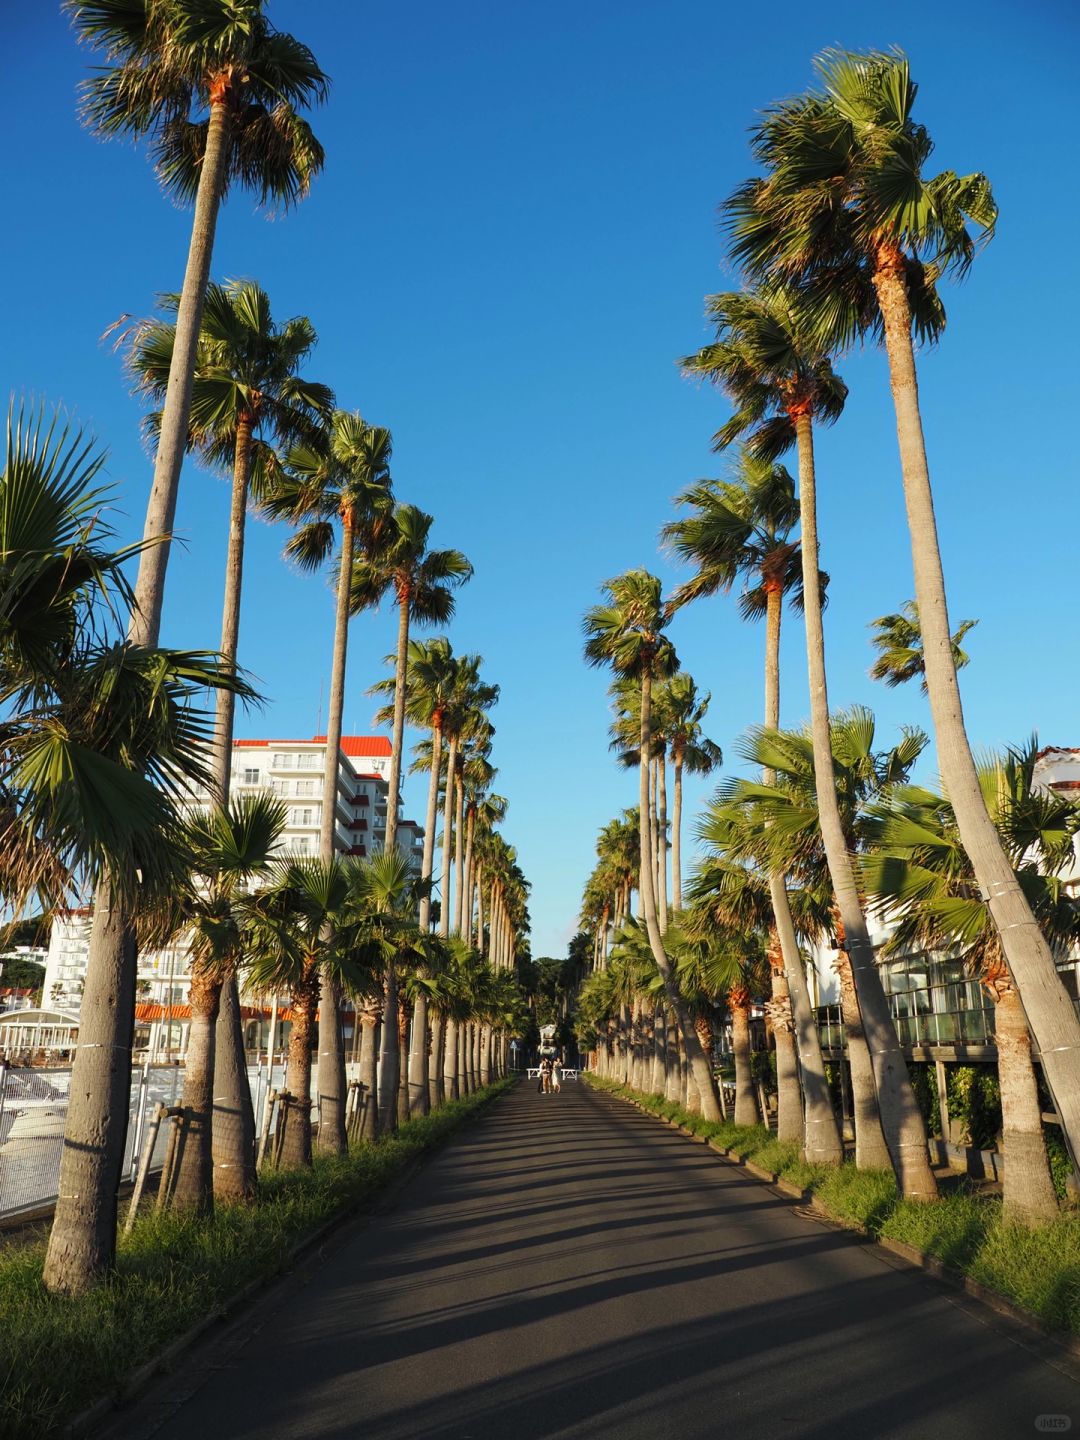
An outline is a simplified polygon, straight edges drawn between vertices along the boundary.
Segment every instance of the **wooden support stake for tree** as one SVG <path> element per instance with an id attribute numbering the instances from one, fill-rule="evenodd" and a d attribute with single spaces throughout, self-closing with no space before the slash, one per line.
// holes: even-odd
<path id="1" fill-rule="evenodd" d="M 162 1121 L 170 1111 L 163 1103 L 157 1102 L 146 1135 L 127 1218 L 124 1227 L 123 1234 L 128 1235 L 133 1227 L 138 1209 L 144 1190 Z"/>
<path id="2" fill-rule="evenodd" d="M 275 1089 L 269 1088 L 263 1114 L 263 1120 L 256 1162 L 256 1169 L 261 1168 L 265 1157 L 270 1135 L 272 1117 L 274 1116 L 275 1105 L 280 1093 Z"/>

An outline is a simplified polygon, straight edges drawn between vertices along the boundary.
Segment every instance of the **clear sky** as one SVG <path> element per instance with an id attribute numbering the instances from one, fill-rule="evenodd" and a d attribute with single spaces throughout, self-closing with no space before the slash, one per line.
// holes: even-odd
<path id="1" fill-rule="evenodd" d="M 904 46 L 920 86 L 918 115 L 936 137 L 939 167 L 988 172 L 1001 207 L 1000 231 L 963 288 L 946 292 L 950 325 L 941 348 L 920 362 L 924 410 L 953 618 L 979 617 L 963 686 L 972 741 L 993 746 L 1039 732 L 1044 743 L 1080 744 L 1077 607 L 1080 507 L 1075 440 L 1078 193 L 1075 154 L 1077 15 L 1071 0 L 964 0 L 932 11 L 851 3 L 728 5 L 706 0 L 468 0 L 463 4 L 271 0 L 270 18 L 309 44 L 334 80 L 331 101 L 314 119 L 328 162 L 307 203 L 270 224 L 238 193 L 223 210 L 213 274 L 261 281 L 279 318 L 307 313 L 321 337 L 310 373 L 394 434 L 396 492 L 436 514 L 435 543 L 463 548 L 477 567 L 450 634 L 457 649 L 479 651 L 502 691 L 494 756 L 511 809 L 505 829 L 533 886 L 534 953 L 564 953 L 599 827 L 636 797 L 635 783 L 607 755 L 606 678 L 581 663 L 580 617 L 605 577 L 640 564 L 677 578 L 655 541 L 678 490 L 723 468 L 708 439 L 726 413 L 719 398 L 681 380 L 674 360 L 704 342 L 703 296 L 734 281 L 722 268 L 715 206 L 751 170 L 745 136 L 758 108 L 809 83 L 811 56 L 826 47 Z M 157 292 L 180 288 L 190 220 L 161 196 L 145 156 L 126 143 L 101 143 L 78 127 L 73 89 L 88 62 L 51 0 L 5 6 L 6 197 L 0 390 L 63 402 L 108 445 L 126 531 L 139 534 L 150 473 L 118 358 L 100 336 L 121 314 L 147 314 Z M 886 740 L 901 722 L 930 723 L 920 695 L 873 685 L 867 622 L 911 596 L 910 562 L 884 359 L 873 350 L 843 362 L 851 395 L 844 421 L 819 441 L 823 562 L 832 574 L 827 624 L 832 702 L 873 705 Z M 323 579 L 292 574 L 279 559 L 283 532 L 251 524 L 240 656 L 270 697 L 265 712 L 240 718 L 239 735 L 312 735 L 329 662 L 333 606 Z M 183 480 L 162 638 L 181 646 L 217 645 L 227 518 L 227 485 L 190 464 Z M 680 616 L 673 633 L 684 664 L 714 696 L 709 729 L 737 769 L 737 736 L 761 715 L 761 631 L 741 624 L 733 602 L 717 601 Z M 368 730 L 373 711 L 365 695 L 394 639 L 391 615 L 362 616 L 352 626 L 346 728 Z M 793 620 L 785 638 L 784 723 L 800 723 L 808 709 L 800 638 Z M 416 780 L 405 789 L 410 814 L 422 808 Z M 709 787 L 688 787 L 692 809 Z"/>

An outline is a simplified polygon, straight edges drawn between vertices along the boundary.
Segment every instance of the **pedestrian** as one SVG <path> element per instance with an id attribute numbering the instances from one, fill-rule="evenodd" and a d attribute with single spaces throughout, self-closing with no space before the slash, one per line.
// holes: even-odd
<path id="1" fill-rule="evenodd" d="M 550 1058 L 546 1056 L 542 1058 L 540 1065 L 540 1085 L 541 1093 L 546 1094 L 550 1093 L 552 1085 L 552 1062 Z"/>
<path id="2" fill-rule="evenodd" d="M 561 1057 L 556 1057 L 552 1063 L 552 1087 L 555 1093 L 560 1093 L 561 1089 L 561 1082 L 562 1064 Z"/>

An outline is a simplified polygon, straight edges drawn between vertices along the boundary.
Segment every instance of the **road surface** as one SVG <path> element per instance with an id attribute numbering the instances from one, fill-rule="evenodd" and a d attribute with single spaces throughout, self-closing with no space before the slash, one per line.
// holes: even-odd
<path id="1" fill-rule="evenodd" d="M 263 1301 L 224 1338 L 196 1352 L 111 1432 L 133 1440 L 518 1440 L 776 1440 L 777 1436 L 819 1440 L 927 1440 L 1002 1440 L 1064 1431 L 1039 1419 L 1066 1416 L 1080 1432 L 1080 1386 L 1057 1351 L 844 1233 L 799 1214 L 792 1204 L 659 1122 L 581 1084 L 549 1097 L 522 1083 L 420 1170 L 385 1213 L 306 1263 L 303 1275 Z"/>

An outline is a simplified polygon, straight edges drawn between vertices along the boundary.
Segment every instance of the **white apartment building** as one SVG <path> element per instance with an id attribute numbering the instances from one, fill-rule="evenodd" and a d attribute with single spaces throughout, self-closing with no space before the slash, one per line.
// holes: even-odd
<path id="1" fill-rule="evenodd" d="M 243 739 L 234 741 L 230 795 L 268 790 L 282 799 L 289 815 L 279 855 L 317 855 L 324 804 L 334 804 L 336 849 L 343 854 L 367 856 L 383 847 L 389 798 L 390 741 L 385 736 L 343 736 L 331 792 L 327 775 L 326 736 L 317 736 L 309 740 Z M 171 1015 L 166 1007 L 186 1007 L 190 957 L 182 940 L 166 949 L 139 952 L 137 979 L 137 1021 L 145 1041 L 154 1052 L 181 1053 L 186 1039 L 186 1015 Z M 75 910 L 56 916 L 51 929 L 43 991 L 43 1006 L 74 1016 L 79 1012 L 87 968 L 91 916 L 89 910 Z M 422 863 L 424 828 L 410 819 L 399 819 L 396 843 L 419 875 Z M 192 807 L 209 804 L 208 791 L 192 791 Z"/>

